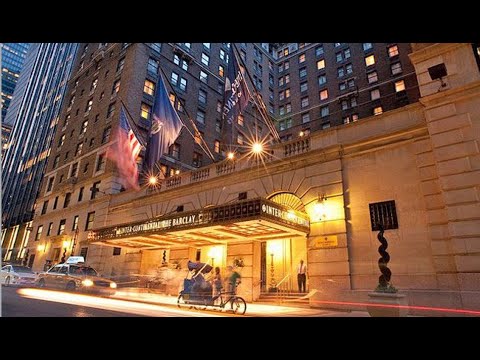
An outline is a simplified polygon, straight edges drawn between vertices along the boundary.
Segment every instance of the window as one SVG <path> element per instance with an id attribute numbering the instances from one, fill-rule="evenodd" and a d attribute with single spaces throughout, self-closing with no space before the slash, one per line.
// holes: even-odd
<path id="1" fill-rule="evenodd" d="M 343 67 L 341 67 L 337 69 L 337 76 L 339 77 L 343 77 L 345 75 L 345 71 Z"/>
<path id="2" fill-rule="evenodd" d="M 151 112 L 151 106 L 148 105 L 144 103 L 142 103 L 141 106 L 141 116 L 143 119 L 150 120 Z"/>
<path id="3" fill-rule="evenodd" d="M 339 47 L 343 44 L 341 43 L 334 43 L 335 48 L 336 47 Z"/>
<path id="4" fill-rule="evenodd" d="M 214 151 L 215 153 L 219 153 L 220 151 L 220 141 L 216 140 L 215 139 L 214 146 Z"/>
<path id="5" fill-rule="evenodd" d="M 352 120 L 353 122 L 357 121 L 359 117 L 358 114 L 352 114 Z"/>
<path id="6" fill-rule="evenodd" d="M 72 163 L 71 174 L 70 172 L 70 177 L 76 177 L 78 172 L 78 167 L 79 163 L 77 162 L 73 164 Z"/>
<path id="7" fill-rule="evenodd" d="M 285 114 L 285 110 L 284 106 L 280 106 L 279 109 L 279 115 L 281 116 Z"/>
<path id="8" fill-rule="evenodd" d="M 373 110 L 373 115 L 379 115 L 383 113 L 383 110 L 381 106 L 377 106 L 379 107 L 375 107 Z"/>
<path id="9" fill-rule="evenodd" d="M 121 248 L 119 247 L 114 247 L 113 250 L 113 256 L 117 256 L 121 255 Z"/>
<path id="10" fill-rule="evenodd" d="M 174 64 L 179 65 L 180 65 L 180 57 L 176 54 L 174 54 L 173 60 Z"/>
<path id="11" fill-rule="evenodd" d="M 325 84 L 326 84 L 327 78 L 326 80 L 326 75 L 322 75 L 318 77 L 318 82 L 319 86 L 321 86 Z"/>
<path id="12" fill-rule="evenodd" d="M 197 122 L 202 123 L 200 124 L 205 124 L 205 112 L 201 110 L 197 110 L 197 114 L 196 118 Z"/>
<path id="13" fill-rule="evenodd" d="M 102 135 L 102 139 L 101 143 L 103 144 L 108 142 L 110 139 L 111 129 L 110 125 L 109 127 L 105 128 Z"/>
<path id="14" fill-rule="evenodd" d="M 324 49 L 322 45 L 321 45 L 317 47 L 315 51 L 315 53 L 317 57 L 323 55 L 324 53 Z"/>
<path id="15" fill-rule="evenodd" d="M 242 126 L 243 128 L 244 124 L 244 116 L 240 114 L 239 116 L 238 114 L 237 121 L 238 125 Z"/>
<path id="16" fill-rule="evenodd" d="M 310 122 L 310 115 L 309 113 L 306 113 L 302 114 L 302 122 L 303 124 L 306 123 Z"/>
<path id="17" fill-rule="evenodd" d="M 384 230 L 393 229 L 398 229 L 398 223 L 395 204 L 394 200 L 389 201 L 374 203 L 369 204 L 371 227 L 372 231 L 380 231 L 380 225 L 383 225 Z"/>
<path id="18" fill-rule="evenodd" d="M 372 55 L 365 57 L 365 63 L 367 67 L 375 64 L 375 58 L 373 54 Z"/>
<path id="19" fill-rule="evenodd" d="M 59 183 L 60 185 L 63 181 L 64 175 L 62 175 L 64 174 L 60 175 L 59 179 Z"/>
<path id="20" fill-rule="evenodd" d="M 91 93 L 95 91 L 98 84 L 98 78 L 97 78 L 93 80 L 91 85 L 90 90 Z"/>
<path id="21" fill-rule="evenodd" d="M 106 160 L 106 154 L 104 153 L 100 154 L 98 156 L 97 164 L 95 172 L 96 170 L 96 172 L 105 170 Z"/>
<path id="22" fill-rule="evenodd" d="M 289 68 L 289 61 L 285 61 L 284 66 L 285 70 L 288 70 Z"/>
<path id="23" fill-rule="evenodd" d="M 67 160 L 69 156 L 69 152 L 68 150 L 65 154 L 64 161 L 68 161 Z"/>
<path id="24" fill-rule="evenodd" d="M 322 130 L 330 128 L 331 126 L 330 122 L 326 122 L 328 123 L 323 123 L 322 126 Z"/>
<path id="25" fill-rule="evenodd" d="M 283 91 L 282 90 L 279 94 L 279 98 L 280 102 L 282 100 L 284 100 L 285 96 L 285 92 Z"/>
<path id="26" fill-rule="evenodd" d="M 221 121 L 217 119 L 215 125 L 215 131 L 219 133 L 221 132 Z"/>
<path id="27" fill-rule="evenodd" d="M 189 49 L 191 48 L 191 43 L 184 43 L 185 47 Z"/>
<path id="28" fill-rule="evenodd" d="M 182 77 L 180 80 L 180 86 L 179 86 L 181 90 L 186 91 L 187 83 L 187 79 L 186 79 Z"/>
<path id="29" fill-rule="evenodd" d="M 193 162 L 192 160 L 193 166 L 197 167 L 201 167 L 202 165 L 202 154 L 195 152 L 193 154 Z"/>
<path id="30" fill-rule="evenodd" d="M 50 236 L 52 235 L 53 227 L 54 223 L 52 222 L 50 222 L 47 230 L 47 234 L 45 235 Z"/>
<path id="31" fill-rule="evenodd" d="M 353 73 L 353 68 L 352 64 L 347 64 L 345 68 L 346 68 L 346 73 L 349 74 Z"/>
<path id="32" fill-rule="evenodd" d="M 76 156 L 81 155 L 83 147 L 83 143 L 78 143 L 80 144 L 77 144 L 75 155 Z"/>
<path id="33" fill-rule="evenodd" d="M 39 225 L 37 229 L 37 232 L 35 237 L 35 241 L 39 241 L 41 237 L 43 230 L 43 225 Z"/>
<path id="34" fill-rule="evenodd" d="M 91 196 L 90 200 L 92 200 L 96 198 L 96 194 L 100 191 L 99 185 L 100 186 L 101 181 L 98 181 L 94 183 L 90 190 L 91 190 Z"/>
<path id="35" fill-rule="evenodd" d="M 66 192 L 65 197 L 63 208 L 67 208 L 69 206 L 71 199 L 71 193 L 67 193 Z"/>
<path id="36" fill-rule="evenodd" d="M 301 107 L 304 108 L 308 106 L 309 104 L 309 98 L 307 97 L 305 97 L 301 99 Z"/>
<path id="37" fill-rule="evenodd" d="M 178 84 L 178 80 L 179 76 L 177 73 L 173 72 L 172 71 L 171 77 L 171 81 L 172 85 L 176 85 Z"/>
<path id="38" fill-rule="evenodd" d="M 243 134 L 239 133 L 238 135 L 237 133 L 237 144 L 242 145 L 244 144 L 244 138 Z"/>
<path id="39" fill-rule="evenodd" d="M 291 112 L 292 108 L 290 103 L 288 104 L 286 104 L 286 112 L 287 114 Z M 308 103 L 308 99 L 307 97 L 307 101 Z"/>
<path id="40" fill-rule="evenodd" d="M 226 54 L 224 50 L 222 49 L 220 49 L 220 59 L 224 61 L 225 61 L 225 56 Z"/>
<path id="41" fill-rule="evenodd" d="M 378 81 L 378 75 L 376 71 L 371 72 L 367 73 L 367 77 L 368 83 L 373 83 Z"/>
<path id="42" fill-rule="evenodd" d="M 347 59 L 351 57 L 351 52 L 349 48 L 348 47 L 345 51 L 344 49 L 344 58 Z"/>
<path id="43" fill-rule="evenodd" d="M 342 91 L 346 90 L 346 82 L 341 82 L 343 83 L 339 83 L 339 90 Z"/>
<path id="44" fill-rule="evenodd" d="M 74 231 L 78 229 L 79 216 L 77 215 L 75 215 L 73 221 L 72 227 L 72 231 Z"/>
<path id="45" fill-rule="evenodd" d="M 299 57 L 299 63 L 304 63 L 306 59 L 306 55 L 305 54 L 301 54 Z"/>
<path id="46" fill-rule="evenodd" d="M 94 122 L 97 123 L 99 119 L 99 114 L 95 115 L 95 117 Z"/>
<path id="47" fill-rule="evenodd" d="M 158 61 L 152 58 L 149 58 L 147 66 L 147 70 L 148 72 L 156 75 L 158 71 L 158 65 L 159 67 Z"/>
<path id="48" fill-rule="evenodd" d="M 404 80 L 399 80 L 401 81 L 396 81 L 395 84 L 395 90 L 397 93 L 405 90 L 405 85 Z"/>
<path id="49" fill-rule="evenodd" d="M 58 201 L 59 197 L 57 197 L 59 196 L 55 197 L 53 206 L 53 210 L 56 210 L 58 203 Z"/>
<path id="50" fill-rule="evenodd" d="M 205 91 L 201 89 L 199 91 L 198 97 L 198 101 L 202 104 L 206 104 L 207 100 L 207 95 L 206 91 Z"/>
<path id="51" fill-rule="evenodd" d="M 60 138 L 58 144 L 58 148 L 61 148 L 59 147 L 63 146 L 66 136 L 64 133 Z"/>
<path id="52" fill-rule="evenodd" d="M 150 45 L 151 49 L 159 53 L 161 52 L 161 43 L 150 43 Z"/>
<path id="53" fill-rule="evenodd" d="M 218 113 L 222 113 L 223 105 L 221 101 L 217 101 L 217 105 L 216 110 Z"/>
<path id="54" fill-rule="evenodd" d="M 109 105 L 107 112 L 107 119 L 111 117 L 112 116 L 113 116 L 115 109 L 115 104 L 113 103 Z"/>
<path id="55" fill-rule="evenodd" d="M 58 166 L 60 157 L 58 154 L 54 159 L 53 165 L 53 169 L 56 169 Z"/>
<path id="56" fill-rule="evenodd" d="M 189 66 L 187 61 L 183 60 L 182 61 L 182 69 L 186 71 L 188 71 L 188 66 Z"/>
<path id="57" fill-rule="evenodd" d="M 145 80 L 144 85 L 144 90 L 143 88 L 144 93 L 148 94 L 153 96 L 155 91 L 155 83 L 149 80 Z"/>
<path id="58" fill-rule="evenodd" d="M 69 123 L 69 121 L 71 117 L 71 116 L 72 115 L 68 114 L 65 119 L 64 124 L 62 130 L 65 130 Z"/>
<path id="59" fill-rule="evenodd" d="M 323 89 L 320 93 L 320 100 L 324 100 L 328 99 L 328 91 L 326 88 L 324 91 Z"/>
<path id="60" fill-rule="evenodd" d="M 350 101 L 351 105 L 351 107 L 353 107 L 357 106 L 357 99 L 356 97 L 352 97 Z"/>
<path id="61" fill-rule="evenodd" d="M 399 53 L 398 47 L 397 45 L 393 45 L 393 46 L 388 47 L 388 53 L 390 58 L 398 55 Z"/>
<path id="62" fill-rule="evenodd" d="M 325 60 L 323 59 L 318 61 L 317 62 L 317 69 L 320 70 L 324 69 L 325 67 Z"/>
<path id="63" fill-rule="evenodd" d="M 286 89 L 285 92 L 285 98 L 289 98 L 290 96 L 290 89 Z"/>
<path id="64" fill-rule="evenodd" d="M 83 257 L 83 258 L 86 262 L 88 251 L 88 247 L 82 247 L 80 252 L 80 256 Z"/>
<path id="65" fill-rule="evenodd" d="M 42 215 L 46 214 L 48 207 L 48 200 L 44 202 L 43 205 L 42 209 L 41 214 Z"/>
<path id="66" fill-rule="evenodd" d="M 203 71 L 200 71 L 200 81 L 205 82 L 203 83 L 208 83 L 208 74 Z"/>
<path id="67" fill-rule="evenodd" d="M 343 61 L 343 57 L 342 52 L 338 52 L 340 53 L 336 53 L 336 62 L 340 62 Z"/>
<path id="68" fill-rule="evenodd" d="M 329 115 L 329 107 L 327 106 L 325 106 L 321 108 L 320 113 L 321 117 L 325 117 Z"/>
<path id="69" fill-rule="evenodd" d="M 170 154 L 173 158 L 178 159 L 180 158 L 180 145 L 175 143 L 171 145 L 170 150 Z"/>
<path id="70" fill-rule="evenodd" d="M 307 71 L 306 68 L 303 68 L 299 70 L 299 74 L 300 78 L 302 78 L 306 76 L 307 75 Z"/>
<path id="71" fill-rule="evenodd" d="M 124 67 L 125 62 L 125 58 L 121 58 L 123 59 L 120 59 L 117 65 L 116 71 L 117 73 L 122 71 Z"/>
<path id="72" fill-rule="evenodd" d="M 87 214 L 86 227 L 85 225 L 85 230 L 89 230 L 93 229 L 93 225 L 95 218 L 95 212 L 90 212 Z"/>
<path id="73" fill-rule="evenodd" d="M 203 43 L 203 46 L 208 49 L 210 49 L 210 43 Z"/>
<path id="74" fill-rule="evenodd" d="M 380 98 L 380 91 L 379 89 L 375 89 L 370 91 L 371 99 L 371 100 L 375 100 Z"/>
<path id="75" fill-rule="evenodd" d="M 78 202 L 81 202 L 83 199 L 84 187 L 82 187 L 79 189 Z"/>
<path id="76" fill-rule="evenodd" d="M 202 52 L 201 61 L 202 63 L 207 66 L 209 65 L 209 56 L 207 54 L 203 53 Z"/>
<path id="77" fill-rule="evenodd" d="M 88 125 L 88 120 L 85 120 L 82 124 L 82 126 L 80 130 L 80 134 L 82 134 L 86 133 Z"/>
<path id="78" fill-rule="evenodd" d="M 90 111 L 92 107 L 93 103 L 93 99 L 90 99 L 87 103 L 87 105 L 85 109 L 85 113 L 87 113 L 87 115 Z"/>
<path id="79" fill-rule="evenodd" d="M 300 85 L 300 91 L 303 92 L 308 90 L 308 83 L 306 82 L 302 83 Z"/>
<path id="80" fill-rule="evenodd" d="M 57 235 L 63 235 L 65 231 L 66 219 L 64 219 L 60 220 L 60 221 L 58 230 Z"/>
<path id="81" fill-rule="evenodd" d="M 391 64 L 391 71 L 392 75 L 396 75 L 402 73 L 402 67 L 400 62 L 395 63 Z"/>
<path id="82" fill-rule="evenodd" d="M 372 43 L 363 43 L 363 50 L 366 51 L 372 49 L 373 47 Z"/>
<path id="83" fill-rule="evenodd" d="M 221 65 L 219 65 L 218 69 L 218 73 L 220 77 L 224 77 L 224 67 Z"/>

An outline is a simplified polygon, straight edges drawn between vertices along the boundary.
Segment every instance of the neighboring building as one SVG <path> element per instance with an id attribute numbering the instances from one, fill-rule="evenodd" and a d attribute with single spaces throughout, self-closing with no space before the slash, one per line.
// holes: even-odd
<path id="1" fill-rule="evenodd" d="M 378 283 L 377 220 L 381 219 L 389 228 L 384 234 L 388 241 L 393 285 L 408 294 L 411 304 L 476 309 L 480 308 L 477 276 L 480 262 L 476 242 L 479 236 L 479 123 L 472 120 L 480 116 L 480 73 L 471 44 L 432 44 L 412 46 L 413 53 L 408 54 L 409 44 L 397 44 L 404 72 L 410 56 L 414 63 L 423 101 L 417 102 L 416 78 L 404 78 L 407 104 L 404 95 L 397 95 L 394 84 L 400 80 L 388 73 L 390 59 L 375 55 L 381 99 L 373 99 L 368 86 L 369 99 L 358 100 L 359 120 L 343 124 L 341 112 L 331 117 L 334 127 L 315 132 L 314 124 L 323 124 L 320 116 L 311 117 L 312 133 L 270 147 L 261 162 L 256 159 L 225 160 L 195 169 L 192 141 L 186 136 L 179 140 L 180 148 L 164 165 L 169 169 L 182 166 L 182 171 L 168 178 L 156 189 L 144 187 L 139 191 L 121 191 L 113 164 L 106 160 L 104 154 L 117 123 L 121 97 L 139 129 L 147 129 L 151 104 L 150 90 L 156 77 L 148 74 L 160 59 L 168 76 L 177 73 L 177 87 L 183 87 L 187 111 L 194 115 L 199 109 L 199 74 L 206 69 L 193 60 L 187 66 L 173 55 L 185 45 L 161 44 L 83 44 L 67 91 L 71 95 L 61 111 L 60 125 L 39 198 L 28 248 L 34 269 L 41 270 L 47 264 L 58 262 L 63 254 L 84 255 L 88 263 L 105 275 L 114 277 L 152 273 L 162 265 L 181 266 L 177 279 L 182 279 L 188 260 L 198 260 L 224 267 L 238 259 L 244 263 L 240 293 L 249 301 L 256 300 L 270 288 L 295 289 L 295 265 L 303 258 L 308 266 L 308 288 L 321 290 L 310 298 L 310 306 L 322 306 L 320 301 L 336 299 L 362 303 Z M 205 137 L 211 141 L 216 108 L 210 106 L 221 98 L 219 79 L 215 78 L 205 110 Z M 432 79 L 427 69 L 444 62 L 448 73 L 441 79 Z M 291 93 L 292 107 L 301 105 L 298 81 Z M 206 55 L 206 44 L 189 44 L 194 53 Z M 346 45 L 324 44 L 326 49 L 340 48 L 345 57 Z M 374 55 L 390 47 L 373 44 Z M 174 281 L 168 291 L 175 294 L 180 284 Z M 374 105 L 382 106 L 382 113 L 373 114 Z M 359 71 L 358 76 L 367 78 L 369 69 Z M 246 58 L 254 56 L 247 51 L 255 44 L 247 44 Z M 263 44 L 256 47 L 264 54 L 268 54 Z M 270 56 L 274 75 L 277 61 Z M 389 90 L 393 95 L 383 98 Z M 274 111 L 278 106 L 274 96 Z"/>
<path id="2" fill-rule="evenodd" d="M 1 43 L 1 52 L 2 82 L 1 86 L 2 116 L 2 121 L 5 121 L 6 114 L 10 104 L 15 88 L 17 82 L 24 63 L 25 58 L 30 47 L 31 43 Z"/>
<path id="3" fill-rule="evenodd" d="M 2 248 L 3 260 L 10 261 L 21 261 L 24 256 L 24 250 L 29 235 L 31 222 L 35 211 L 34 205 L 37 197 L 54 136 L 62 103 L 66 92 L 66 85 L 71 73 L 73 62 L 78 44 L 66 43 L 37 43 L 32 45 L 25 61 L 25 67 L 20 76 L 10 109 L 5 120 L 6 124 L 15 124 L 12 131 L 9 146 L 2 164 Z"/>

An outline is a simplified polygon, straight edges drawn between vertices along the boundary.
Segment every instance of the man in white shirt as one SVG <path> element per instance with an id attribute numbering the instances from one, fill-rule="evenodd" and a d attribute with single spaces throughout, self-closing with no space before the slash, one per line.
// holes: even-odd
<path id="1" fill-rule="evenodd" d="M 298 286 L 299 292 L 304 293 L 302 292 L 306 292 L 306 282 L 307 266 L 305 265 L 303 260 L 300 260 L 300 263 L 297 268 L 297 272 Z"/>

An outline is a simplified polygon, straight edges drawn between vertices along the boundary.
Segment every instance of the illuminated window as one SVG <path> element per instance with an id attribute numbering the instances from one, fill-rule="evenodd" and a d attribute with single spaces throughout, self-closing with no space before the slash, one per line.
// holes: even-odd
<path id="1" fill-rule="evenodd" d="M 83 146 L 83 142 L 78 144 L 77 145 L 75 155 L 76 156 L 80 155 L 82 152 Z"/>
<path id="2" fill-rule="evenodd" d="M 219 65 L 218 69 L 218 73 L 220 77 L 224 77 L 224 67 L 221 65 Z"/>
<path id="3" fill-rule="evenodd" d="M 180 65 L 180 57 L 176 54 L 174 54 L 173 60 L 174 64 L 179 65 Z"/>
<path id="4" fill-rule="evenodd" d="M 279 86 L 283 86 L 284 84 L 284 77 L 280 77 L 279 80 Z"/>
<path id="5" fill-rule="evenodd" d="M 85 120 L 82 124 L 81 131 L 80 129 L 80 134 L 82 134 L 86 133 L 88 126 L 88 120 Z"/>
<path id="6" fill-rule="evenodd" d="M 172 85 L 176 85 L 178 84 L 178 80 L 179 76 L 177 73 L 173 72 L 172 71 L 171 77 L 171 81 Z"/>
<path id="7" fill-rule="evenodd" d="M 405 90 L 405 85 L 404 80 L 399 80 L 401 81 L 396 81 L 395 84 L 395 90 L 397 93 Z"/>
<path id="8" fill-rule="evenodd" d="M 301 63 L 305 62 L 306 58 L 306 55 L 305 54 L 301 54 L 299 57 L 299 63 Z"/>
<path id="9" fill-rule="evenodd" d="M 113 83 L 112 92 L 111 94 L 114 95 L 118 93 L 120 89 L 121 80 L 119 79 L 117 80 Z"/>
<path id="10" fill-rule="evenodd" d="M 381 106 L 377 106 L 379 107 L 375 107 L 373 110 L 373 115 L 379 115 L 383 113 L 383 110 Z"/>
<path id="11" fill-rule="evenodd" d="M 392 75 L 394 75 L 402 73 L 402 67 L 400 62 L 395 63 L 391 64 L 391 71 Z"/>
<path id="12" fill-rule="evenodd" d="M 189 66 L 187 61 L 183 60 L 182 61 L 182 69 L 186 71 L 188 71 L 188 66 Z"/>
<path id="13" fill-rule="evenodd" d="M 389 57 L 393 57 L 399 54 L 398 46 L 397 45 L 393 45 L 393 46 L 388 47 L 388 51 Z"/>
<path id="14" fill-rule="evenodd" d="M 371 100 L 375 100 L 380 98 L 380 91 L 379 89 L 375 89 L 370 91 L 371 99 Z"/>
<path id="15" fill-rule="evenodd" d="M 285 98 L 289 98 L 290 96 L 290 89 L 286 89 L 285 92 Z"/>
<path id="16" fill-rule="evenodd" d="M 368 83 L 373 83 L 378 81 L 378 75 L 376 71 L 371 72 L 367 73 L 367 77 Z"/>
<path id="17" fill-rule="evenodd" d="M 240 132 L 237 136 L 237 144 L 242 145 L 244 144 L 244 138 L 243 134 L 240 134 Z"/>
<path id="18" fill-rule="evenodd" d="M 154 95 L 155 87 L 155 83 L 149 80 L 145 80 L 144 85 L 144 90 L 143 88 L 144 93 L 148 94 L 153 96 Z"/>
<path id="19" fill-rule="evenodd" d="M 210 49 L 210 45 L 212 44 L 209 43 L 203 43 L 203 46 L 208 49 Z"/>
<path id="20" fill-rule="evenodd" d="M 50 222 L 47 230 L 47 234 L 45 235 L 50 236 L 52 235 L 53 227 L 54 223 L 52 222 Z"/>
<path id="21" fill-rule="evenodd" d="M 325 68 L 325 60 L 323 59 L 318 61 L 317 62 L 317 69 L 320 70 Z"/>
<path id="22" fill-rule="evenodd" d="M 224 50 L 222 49 L 220 49 L 220 59 L 224 61 L 225 61 L 225 58 L 226 54 Z"/>
<path id="23" fill-rule="evenodd" d="M 191 47 L 191 43 L 184 43 L 185 47 L 187 47 L 189 50 Z"/>
<path id="24" fill-rule="evenodd" d="M 323 89 L 320 93 L 320 100 L 324 100 L 328 99 L 328 91 L 326 88 L 324 91 Z"/>
<path id="25" fill-rule="evenodd" d="M 182 77 L 180 80 L 180 86 L 179 86 L 181 90 L 186 91 L 187 83 L 187 79 L 186 79 Z"/>
<path id="26" fill-rule="evenodd" d="M 74 231 L 78 229 L 79 216 L 77 215 L 75 215 L 73 221 L 72 227 L 72 231 Z"/>
<path id="27" fill-rule="evenodd" d="M 141 117 L 147 120 L 149 120 L 151 115 L 151 106 L 148 105 L 144 103 L 142 103 L 141 106 Z"/>
<path id="28" fill-rule="evenodd" d="M 217 105 L 216 110 L 219 114 L 220 113 L 222 112 L 222 108 L 223 108 L 222 102 L 218 101 L 217 100 Z"/>
<path id="29" fill-rule="evenodd" d="M 365 57 L 365 63 L 367 67 L 375 64 L 375 59 L 374 55 L 370 55 L 370 56 Z"/>
<path id="30" fill-rule="evenodd" d="M 93 99 L 90 99 L 87 103 L 87 105 L 85 111 L 87 113 L 89 113 L 92 107 L 93 103 Z"/>
<path id="31" fill-rule="evenodd" d="M 220 141 L 216 140 L 215 139 L 214 146 L 214 151 L 215 153 L 219 153 L 220 151 Z"/>
<path id="32" fill-rule="evenodd" d="M 244 124 L 244 116 L 242 115 L 238 115 L 237 120 L 238 125 L 242 126 L 243 128 Z"/>

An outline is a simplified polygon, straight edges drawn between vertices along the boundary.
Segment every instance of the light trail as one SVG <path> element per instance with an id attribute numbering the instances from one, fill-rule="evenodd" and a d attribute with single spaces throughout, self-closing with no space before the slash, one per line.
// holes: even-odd
<path id="1" fill-rule="evenodd" d="M 117 311 L 146 316 L 171 316 L 216 317 L 222 316 L 217 314 L 197 312 L 167 307 L 163 307 L 160 305 L 148 304 L 117 299 L 96 297 L 87 295 L 48 290 L 28 288 L 23 288 L 16 291 L 19 295 L 27 298 L 46 301 L 62 303 L 73 305 L 90 307 L 95 308 L 113 311 Z"/>

